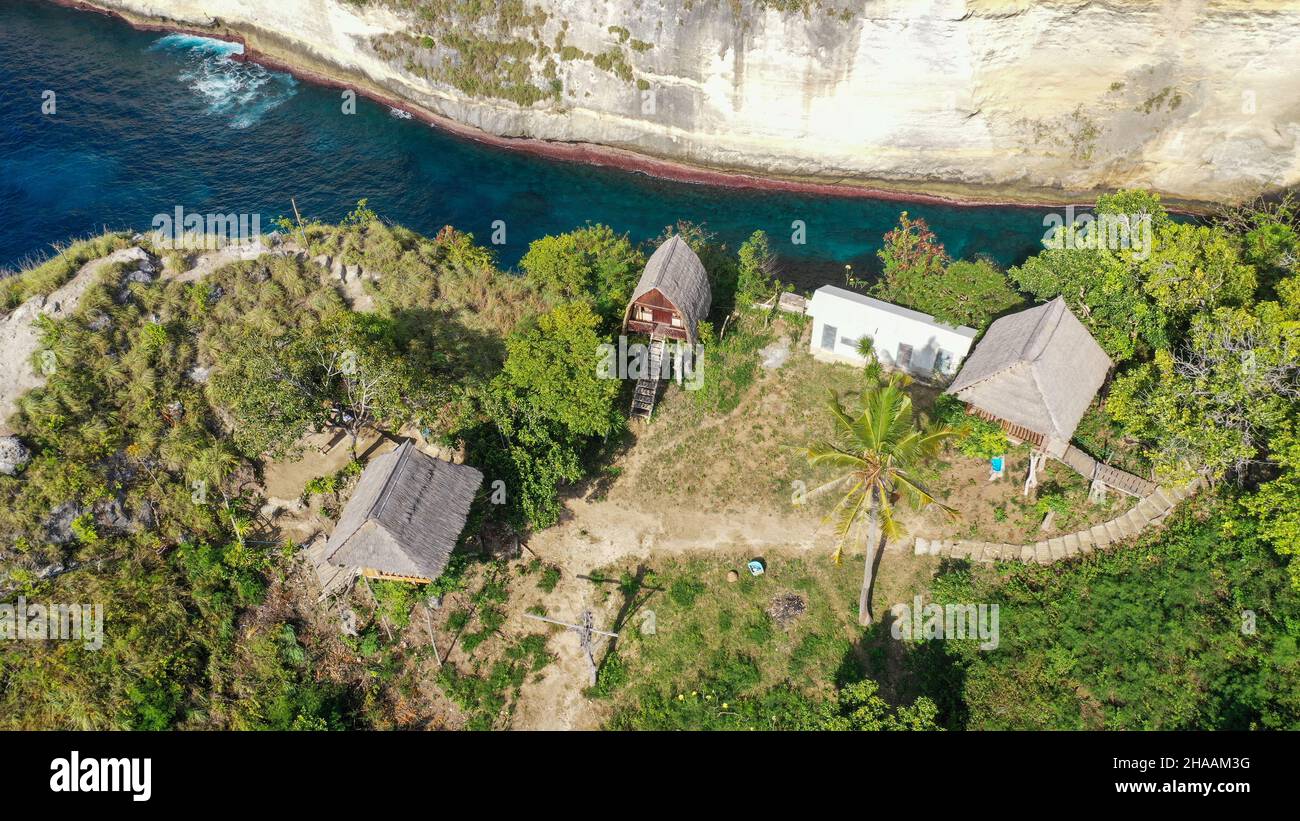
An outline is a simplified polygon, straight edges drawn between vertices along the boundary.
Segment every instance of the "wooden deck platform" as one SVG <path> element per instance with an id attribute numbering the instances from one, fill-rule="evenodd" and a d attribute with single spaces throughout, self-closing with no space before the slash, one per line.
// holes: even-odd
<path id="1" fill-rule="evenodd" d="M 1108 487 L 1138 498 L 1145 498 L 1154 493 L 1157 487 L 1155 483 L 1099 461 L 1074 446 L 1069 445 L 1060 460 L 1067 465 L 1091 481 L 1100 481 Z"/>

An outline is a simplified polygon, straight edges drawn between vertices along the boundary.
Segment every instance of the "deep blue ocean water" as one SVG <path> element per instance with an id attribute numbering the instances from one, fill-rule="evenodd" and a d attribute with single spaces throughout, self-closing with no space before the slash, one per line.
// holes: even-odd
<path id="1" fill-rule="evenodd" d="M 861 272 L 875 269 L 875 249 L 902 209 L 926 218 L 955 258 L 986 254 L 1007 266 L 1040 249 L 1044 209 L 1001 207 L 954 207 L 730 189 L 657 180 L 640 174 L 544 159 L 451 136 L 418 120 L 398 118 L 385 106 L 360 99 L 354 115 L 342 115 L 340 91 L 314 86 L 230 57 L 237 46 L 187 36 L 140 32 L 114 19 L 31 0 L 1 0 L 0 5 L 0 267 L 11 267 L 48 253 L 51 243 L 109 228 L 148 229 L 155 214 L 172 213 L 177 205 L 189 212 L 262 213 L 264 231 L 276 217 L 291 213 L 291 196 L 305 216 L 337 221 L 363 196 L 380 215 L 429 235 L 448 223 L 488 241 L 493 220 L 505 220 L 507 243 L 496 248 L 502 265 L 513 266 L 534 238 L 598 221 L 643 241 L 680 219 L 699 221 L 734 247 L 757 228 L 769 231 L 789 277 L 803 284 L 841 280 L 846 262 Z M 793 220 L 806 223 L 806 245 L 790 244 Z M 55 92 L 56 113 L 41 113 L 45 91 Z"/>

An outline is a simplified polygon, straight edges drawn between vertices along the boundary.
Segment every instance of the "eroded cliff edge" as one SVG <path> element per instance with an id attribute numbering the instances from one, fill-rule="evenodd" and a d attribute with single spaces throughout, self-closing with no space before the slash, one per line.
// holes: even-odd
<path id="1" fill-rule="evenodd" d="M 704 168 L 977 199 L 1046 200 L 1089 199 L 1097 190 L 1143 185 L 1182 202 L 1233 201 L 1300 181 L 1300 0 L 616 0 L 96 0 L 87 4 L 145 23 L 238 36 L 256 57 L 410 103 L 423 112 L 491 135 L 606 147 Z"/>

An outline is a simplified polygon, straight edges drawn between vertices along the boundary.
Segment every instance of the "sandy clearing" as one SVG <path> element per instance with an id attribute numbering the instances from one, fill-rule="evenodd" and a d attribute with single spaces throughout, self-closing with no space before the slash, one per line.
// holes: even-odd
<path id="1" fill-rule="evenodd" d="M 544 598 L 549 617 L 576 622 L 585 608 L 593 609 L 597 628 L 609 630 L 617 611 L 616 596 L 601 604 L 596 603 L 592 584 L 581 576 L 616 563 L 690 551 L 772 553 L 806 552 L 815 548 L 818 519 L 810 516 L 798 518 L 751 511 L 743 514 L 697 511 L 636 509 L 617 501 L 574 499 L 567 504 L 563 522 L 533 536 L 527 546 L 533 555 L 562 569 L 560 584 Z M 603 702 L 587 699 L 582 693 L 589 680 L 588 665 L 573 631 L 524 619 L 523 608 L 512 606 L 511 629 L 523 633 L 545 629 L 551 632 L 549 647 L 556 657 L 537 680 L 529 679 L 522 687 L 513 729 L 597 729 L 608 712 Z M 605 646 L 603 638 L 597 646 L 597 659 Z M 638 629 L 634 623 L 624 629 Z"/>

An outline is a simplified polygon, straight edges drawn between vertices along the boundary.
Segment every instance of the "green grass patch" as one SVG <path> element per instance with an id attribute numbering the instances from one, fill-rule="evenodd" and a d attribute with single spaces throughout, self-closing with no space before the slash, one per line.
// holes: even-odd
<path id="1" fill-rule="evenodd" d="M 649 578 L 629 600 L 636 604 L 622 630 L 617 652 L 604 658 L 593 695 L 612 701 L 616 726 L 647 726 L 661 706 L 673 712 L 692 698 L 704 706 L 691 714 L 699 719 L 723 701 L 760 697 L 776 686 L 794 686 L 796 699 L 821 700 L 834 697 L 837 680 L 857 678 L 853 642 L 858 633 L 850 604 L 855 601 L 860 568 L 787 556 L 769 559 L 769 571 L 760 578 L 744 573 L 736 583 L 726 582 L 727 570 L 742 568 L 746 557 L 695 556 L 659 560 Z M 808 603 L 805 612 L 781 626 L 767 612 L 775 597 L 798 590 Z M 654 634 L 643 634 L 639 628 L 648 611 L 654 611 Z M 623 572 L 621 568 L 606 568 L 601 575 L 609 579 Z"/>

